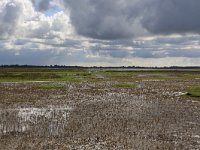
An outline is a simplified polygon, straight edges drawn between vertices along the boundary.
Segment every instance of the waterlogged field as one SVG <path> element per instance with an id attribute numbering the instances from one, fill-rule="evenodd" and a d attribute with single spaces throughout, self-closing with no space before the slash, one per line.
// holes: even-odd
<path id="1" fill-rule="evenodd" d="M 73 149 L 100 150 L 118 150 L 147 149 L 151 150 L 158 149 L 164 150 L 167 149 L 200 149 L 200 70 L 125 70 L 81 69 L 44 69 L 38 68 L 34 69 L 22 68 L 0 68 L 0 150 L 69 150 Z"/>

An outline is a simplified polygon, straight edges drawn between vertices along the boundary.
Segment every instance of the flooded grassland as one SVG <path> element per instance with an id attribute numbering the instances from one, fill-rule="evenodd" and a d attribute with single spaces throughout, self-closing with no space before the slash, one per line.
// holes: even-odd
<path id="1" fill-rule="evenodd" d="M 63 72 L 59 74 L 63 78 L 61 79 L 47 80 L 37 78 L 22 80 L 12 80 L 16 77 L 9 77 L 9 80 L 3 77 L 0 83 L 0 150 L 65 150 L 77 149 L 96 150 L 100 149 L 107 150 L 148 149 L 152 150 L 157 149 L 200 149 L 200 98 L 196 96 L 187 95 L 188 88 L 195 86 L 200 86 L 199 71 L 195 75 L 188 73 L 184 73 L 168 72 L 159 73 L 155 72 L 108 72 L 89 71 L 85 72 Z M 64 74 L 69 76 L 63 77 Z M 47 75 L 44 79 L 48 79 Z"/>

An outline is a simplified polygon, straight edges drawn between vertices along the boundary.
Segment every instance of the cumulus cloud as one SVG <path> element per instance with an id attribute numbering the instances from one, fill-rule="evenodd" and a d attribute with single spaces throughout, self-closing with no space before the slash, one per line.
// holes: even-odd
<path id="1" fill-rule="evenodd" d="M 33 5 L 30 0 L 6 0 L 2 2 L 0 2 L 0 35 L 1 39 L 4 38 L 16 37 L 17 38 L 45 38 L 43 39 L 50 38 L 67 38 L 68 36 L 72 36 L 73 32 L 73 28 L 70 22 L 70 20 L 68 14 L 67 14 L 62 11 L 56 13 L 51 16 L 47 16 L 44 14 L 35 10 Z M 43 2 L 43 5 L 48 5 L 48 3 L 44 3 L 44 1 L 41 1 L 40 0 L 39 6 L 41 2 Z M 45 6 L 44 7 L 45 10 Z"/>
<path id="2" fill-rule="evenodd" d="M 1 3 L 0 8 L 1 8 L 0 11 L 0 34 L 1 38 L 10 36 L 11 35 L 15 32 L 15 30 L 19 23 L 20 15 L 22 11 L 22 6 L 16 1 L 10 1 L 7 3 Z"/>
<path id="3" fill-rule="evenodd" d="M 200 34 L 200 23 L 198 16 L 200 9 L 200 3 L 196 0 L 142 0 L 4 0 L 0 2 L 0 63 L 11 64 L 17 63 L 22 64 L 48 64 L 89 65 L 139 65 L 139 61 L 143 65 L 156 65 L 158 62 L 163 65 L 170 64 L 197 65 L 200 61 Z M 147 60 L 152 61 L 152 64 L 148 63 Z"/>

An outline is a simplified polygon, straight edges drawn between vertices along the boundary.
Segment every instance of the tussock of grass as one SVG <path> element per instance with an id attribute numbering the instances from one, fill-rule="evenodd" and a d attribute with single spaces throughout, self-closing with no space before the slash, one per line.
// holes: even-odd
<path id="1" fill-rule="evenodd" d="M 37 89 L 63 89 L 64 87 L 64 85 L 35 85 L 34 88 Z"/>
<path id="2" fill-rule="evenodd" d="M 114 84 L 113 87 L 124 88 L 135 88 L 137 86 L 134 84 Z"/>
<path id="3" fill-rule="evenodd" d="M 194 97 L 200 97 L 200 86 L 196 86 L 189 88 L 187 95 Z"/>

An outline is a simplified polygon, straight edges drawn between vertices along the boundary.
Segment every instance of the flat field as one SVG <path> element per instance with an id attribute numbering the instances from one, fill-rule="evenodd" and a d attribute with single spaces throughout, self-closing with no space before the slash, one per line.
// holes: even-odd
<path id="1" fill-rule="evenodd" d="M 133 150 L 152 150 L 159 149 L 163 150 L 174 149 L 180 150 L 187 149 L 200 149 L 200 70 L 183 70 L 179 69 L 175 70 L 128 70 L 88 69 L 55 69 L 33 68 L 0 68 L 0 150 L 80 150 Z"/>

